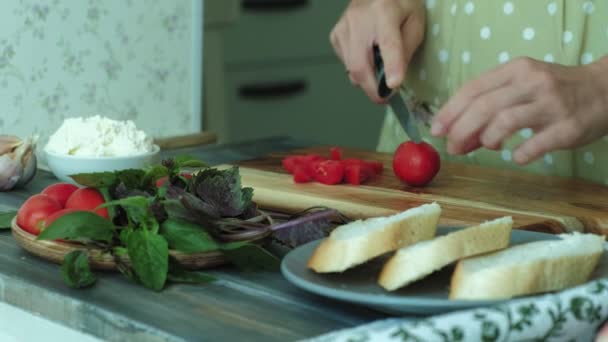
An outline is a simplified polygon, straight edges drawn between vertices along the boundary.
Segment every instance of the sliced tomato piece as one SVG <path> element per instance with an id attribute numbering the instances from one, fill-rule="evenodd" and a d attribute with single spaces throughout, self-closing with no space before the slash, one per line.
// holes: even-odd
<path id="1" fill-rule="evenodd" d="M 316 154 L 309 154 L 305 155 L 294 155 L 288 156 L 282 159 L 282 165 L 284 169 L 293 174 L 295 169 L 299 165 L 310 165 L 315 162 L 321 160 L 326 160 L 327 158 L 321 156 Z"/>
<path id="2" fill-rule="evenodd" d="M 342 160 L 343 166 L 347 167 L 355 165 L 360 166 L 361 170 L 365 172 L 368 178 L 376 175 L 382 172 L 383 166 L 382 162 L 373 162 L 361 160 L 359 159 L 351 158 Z"/>
<path id="3" fill-rule="evenodd" d="M 364 163 L 364 161 L 360 159 L 352 158 L 347 158 L 349 159 L 344 159 L 340 161 L 346 166 L 349 165 L 360 165 Z"/>
<path id="4" fill-rule="evenodd" d="M 383 173 L 384 165 L 382 162 L 372 161 L 365 161 L 365 163 L 373 169 L 374 173 L 379 174 Z"/>
<path id="5" fill-rule="evenodd" d="M 311 182 L 313 179 L 312 169 L 306 166 L 300 165 L 299 165 L 295 167 L 293 174 L 293 178 L 295 183 L 304 183 Z"/>
<path id="6" fill-rule="evenodd" d="M 342 158 L 342 150 L 338 147 L 332 147 L 330 150 L 330 156 L 331 160 L 341 160 Z"/>
<path id="7" fill-rule="evenodd" d="M 360 185 L 372 175 L 366 170 L 365 166 L 353 164 L 345 167 L 345 172 L 344 177 L 347 183 L 354 185 Z"/>
<path id="8" fill-rule="evenodd" d="M 327 160 L 319 163 L 315 166 L 315 179 L 319 182 L 324 184 L 331 185 L 337 184 L 342 182 L 344 175 L 344 165 L 339 161 L 331 160 Z"/>
<path id="9" fill-rule="evenodd" d="M 282 159 L 282 165 L 284 169 L 290 173 L 293 173 L 295 168 L 298 164 L 298 156 L 289 156 Z"/>

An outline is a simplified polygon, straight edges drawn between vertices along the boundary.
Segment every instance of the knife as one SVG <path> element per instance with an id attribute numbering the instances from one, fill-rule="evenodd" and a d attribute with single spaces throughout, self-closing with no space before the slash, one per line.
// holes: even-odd
<path id="1" fill-rule="evenodd" d="M 409 110 L 405 101 L 402 97 L 398 90 L 393 95 L 393 90 L 388 87 L 386 83 L 386 79 L 384 71 L 384 64 L 378 45 L 373 45 L 375 72 L 376 70 L 376 78 L 378 82 L 378 95 L 383 98 L 389 98 L 389 104 L 393 112 L 399 121 L 409 138 L 416 143 L 422 142 L 421 136 L 418 129 L 416 119 Z"/>

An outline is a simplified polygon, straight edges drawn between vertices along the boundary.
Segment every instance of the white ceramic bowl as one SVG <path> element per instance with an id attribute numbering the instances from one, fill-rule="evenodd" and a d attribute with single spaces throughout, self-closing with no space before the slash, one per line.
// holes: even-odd
<path id="1" fill-rule="evenodd" d="M 160 148 L 155 144 L 153 151 L 145 154 L 131 156 L 109 157 L 88 157 L 68 155 L 63 155 L 52 153 L 45 151 L 48 166 L 51 171 L 59 180 L 75 184 L 74 180 L 68 176 L 81 173 L 113 171 L 128 169 L 140 169 L 146 166 L 160 162 L 159 157 Z"/>

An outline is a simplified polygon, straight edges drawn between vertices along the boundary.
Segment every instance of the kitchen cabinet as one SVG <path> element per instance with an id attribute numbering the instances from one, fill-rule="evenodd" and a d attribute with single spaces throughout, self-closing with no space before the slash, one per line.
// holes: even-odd
<path id="1" fill-rule="evenodd" d="M 329 42 L 329 34 L 348 1 L 304 0 L 242 0 L 231 2 L 232 18 L 219 30 L 205 28 L 205 104 L 205 130 L 217 133 L 219 142 L 236 142 L 273 136 L 288 136 L 324 144 L 333 144 L 370 149 L 375 147 L 384 111 L 381 107 L 370 102 L 361 90 L 351 85 L 341 62 L 337 59 Z M 218 17 L 209 7 L 213 1 L 207 0 L 205 9 L 206 17 Z M 216 13 L 227 13 L 216 8 Z"/>

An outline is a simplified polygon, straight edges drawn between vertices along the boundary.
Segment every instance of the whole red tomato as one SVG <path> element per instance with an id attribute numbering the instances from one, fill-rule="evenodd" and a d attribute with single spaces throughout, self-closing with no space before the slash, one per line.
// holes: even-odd
<path id="1" fill-rule="evenodd" d="M 59 202 L 50 196 L 42 194 L 38 194 L 32 196 L 25 201 L 18 210 L 17 215 L 17 223 L 19 227 L 32 234 L 37 235 L 39 234 L 41 230 L 45 228 L 45 220 L 54 213 L 62 209 L 62 208 Z"/>
<path id="2" fill-rule="evenodd" d="M 106 202 L 105 201 L 101 193 L 96 189 L 87 187 L 88 188 L 81 188 L 72 193 L 72 194 L 67 200 L 65 208 L 89 211 L 93 211 L 96 207 Z M 107 208 L 102 208 L 94 211 L 94 212 L 100 216 L 105 218 L 109 218 L 109 216 Z"/>
<path id="3" fill-rule="evenodd" d="M 62 209 L 54 213 L 47 217 L 44 221 L 44 228 L 45 228 L 52 224 L 55 220 L 62 216 L 70 213 L 79 211 L 79 210 L 71 208 L 66 208 L 68 209 Z"/>
<path id="4" fill-rule="evenodd" d="M 393 162 L 393 169 L 396 176 L 405 183 L 411 186 L 423 186 L 427 184 L 433 179 L 440 169 L 440 157 L 437 151 L 429 144 L 425 142 L 416 143 L 412 141 L 408 141 L 401 144 L 394 153 Z"/>
<path id="5" fill-rule="evenodd" d="M 62 207 L 65 207 L 66 202 L 73 192 L 77 190 L 79 187 L 73 184 L 67 183 L 55 183 L 45 188 L 41 193 L 49 196 L 55 199 L 60 203 Z"/>

